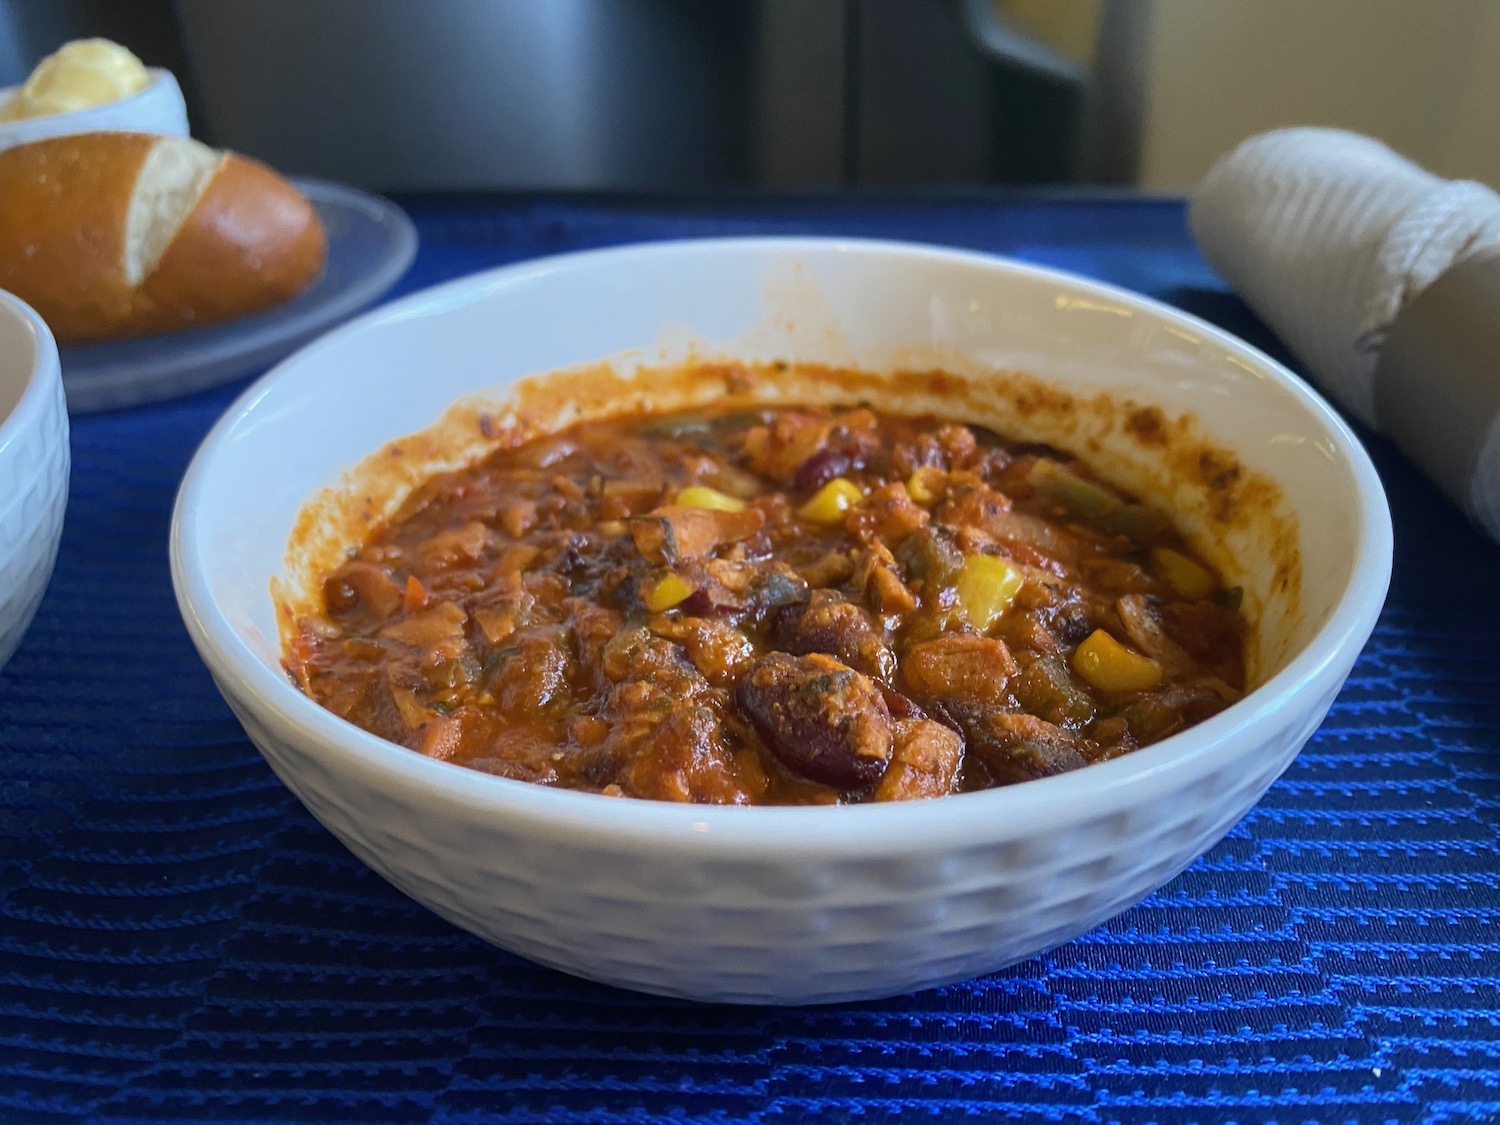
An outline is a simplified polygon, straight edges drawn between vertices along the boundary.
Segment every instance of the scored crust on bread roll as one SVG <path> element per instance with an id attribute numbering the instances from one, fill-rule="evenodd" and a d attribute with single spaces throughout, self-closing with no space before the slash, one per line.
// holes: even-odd
<path id="1" fill-rule="evenodd" d="M 233 154 L 217 152 L 191 139 L 123 133 L 95 133 L 52 138 L 0 152 L 0 285 L 34 306 L 63 344 L 126 337 L 220 322 L 277 306 L 303 290 L 319 276 L 326 258 L 326 236 L 314 209 L 293 186 L 261 163 Z"/>

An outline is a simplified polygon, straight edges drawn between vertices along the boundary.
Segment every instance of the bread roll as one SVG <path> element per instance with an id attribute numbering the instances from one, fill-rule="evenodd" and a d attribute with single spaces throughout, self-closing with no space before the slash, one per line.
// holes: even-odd
<path id="1" fill-rule="evenodd" d="M 0 285 L 34 306 L 63 344 L 119 338 L 222 322 L 281 304 L 306 288 L 321 273 L 327 253 L 323 228 L 312 206 L 287 181 L 254 160 L 213 150 L 191 139 L 127 133 L 90 133 L 51 138 L 0 152 Z"/>

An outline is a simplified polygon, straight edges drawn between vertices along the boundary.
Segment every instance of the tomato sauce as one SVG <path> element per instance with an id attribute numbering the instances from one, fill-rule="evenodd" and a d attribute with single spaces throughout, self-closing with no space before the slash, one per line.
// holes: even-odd
<path id="1" fill-rule="evenodd" d="M 821 804 L 927 798 L 1047 777 L 1131 752 L 1213 715 L 1242 696 L 1244 631 L 1237 594 L 1188 548 L 1161 512 L 1113 489 L 1059 450 L 1009 442 L 983 427 L 871 411 L 808 406 L 627 415 L 585 422 L 428 480 L 321 584 L 323 613 L 299 619 L 284 656 L 290 674 L 315 700 L 356 725 L 417 752 L 516 780 L 615 795 L 708 803 Z"/>

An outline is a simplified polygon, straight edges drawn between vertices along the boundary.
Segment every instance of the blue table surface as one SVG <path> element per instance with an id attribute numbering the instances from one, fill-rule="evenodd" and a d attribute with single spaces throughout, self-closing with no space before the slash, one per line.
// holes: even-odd
<path id="1" fill-rule="evenodd" d="M 193 652 L 174 605 L 166 557 L 170 504 L 189 455 L 242 385 L 163 405 L 74 419 L 72 493 L 57 571 L 34 627 L 0 678 L 0 1121 L 585 1121 L 954 1118 L 1107 1122 L 1435 1122 L 1500 1119 L 1500 549 L 1482 537 L 1382 439 L 1364 435 L 1387 488 L 1396 524 L 1395 581 L 1378 628 L 1326 723 L 1289 771 L 1223 842 L 1151 899 L 1068 946 L 985 979 L 887 1001 L 806 1009 L 740 1009 L 664 1001 L 578 981 L 489 947 L 410 902 L 351 856 L 283 788 L 239 729 Z M 916 239 L 1014 255 L 1125 285 L 1184 307 L 1288 358 L 1196 253 L 1174 200 L 1010 195 L 981 201 L 933 197 L 676 203 L 587 200 L 412 201 L 423 249 L 398 294 L 484 267 L 553 252 L 639 240 L 747 233 L 823 233 Z"/>

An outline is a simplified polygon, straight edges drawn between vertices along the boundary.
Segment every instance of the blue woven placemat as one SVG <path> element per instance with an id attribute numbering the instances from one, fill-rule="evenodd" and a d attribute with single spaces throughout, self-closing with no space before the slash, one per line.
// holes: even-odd
<path id="1" fill-rule="evenodd" d="M 1378 630 L 1324 727 L 1281 781 L 1221 845 L 1149 901 L 1067 947 L 987 979 L 886 1002 L 804 1010 L 734 1009 L 661 1001 L 580 982 L 492 949 L 414 905 L 351 857 L 280 785 L 242 734 L 193 653 L 173 603 L 166 557 L 169 505 L 190 454 L 237 387 L 178 402 L 74 421 L 72 497 L 56 576 L 31 633 L 0 678 L 0 1121 L 460 1122 L 962 1118 L 1107 1122 L 1439 1122 L 1500 1119 L 1500 549 L 1484 540 L 1379 438 L 1368 441 L 1391 498 L 1397 533 L 1395 584 Z M 400 292 L 515 258 L 632 240 L 734 233 L 813 232 L 912 238 L 1012 254 L 1123 284 L 1181 305 L 1282 354 L 1192 250 L 1179 204 L 1154 200 L 1012 198 L 989 201 L 810 201 L 626 206 L 604 202 L 414 203 L 424 248 Z"/>

